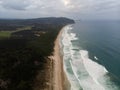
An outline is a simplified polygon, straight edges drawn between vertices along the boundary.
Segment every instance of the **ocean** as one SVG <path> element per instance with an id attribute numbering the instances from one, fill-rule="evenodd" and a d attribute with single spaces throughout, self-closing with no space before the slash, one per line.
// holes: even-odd
<path id="1" fill-rule="evenodd" d="M 76 23 L 71 25 L 66 26 L 64 29 L 64 31 L 60 40 L 60 44 L 62 52 L 63 58 L 64 68 L 65 74 L 66 74 L 71 86 L 71 89 L 69 90 L 120 90 L 120 21 L 76 21 Z"/>

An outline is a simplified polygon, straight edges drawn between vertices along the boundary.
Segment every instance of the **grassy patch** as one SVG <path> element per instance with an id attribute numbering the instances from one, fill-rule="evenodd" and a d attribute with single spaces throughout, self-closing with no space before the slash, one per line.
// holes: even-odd
<path id="1" fill-rule="evenodd" d="M 9 38 L 11 35 L 13 33 L 26 30 L 31 30 L 31 26 L 27 26 L 25 27 L 15 29 L 17 30 L 11 31 L 0 31 L 0 39 L 7 38 Z"/>
<path id="2" fill-rule="evenodd" d="M 27 30 L 31 30 L 32 26 L 25 26 L 27 27 L 17 28 L 15 32 L 20 31 Z"/>
<path id="3" fill-rule="evenodd" d="M 3 38 L 9 38 L 11 36 L 11 32 L 9 31 L 0 31 L 0 39 Z"/>

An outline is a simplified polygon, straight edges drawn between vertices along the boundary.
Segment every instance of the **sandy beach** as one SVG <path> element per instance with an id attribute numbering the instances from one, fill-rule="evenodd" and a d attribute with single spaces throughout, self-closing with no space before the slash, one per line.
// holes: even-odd
<path id="1" fill-rule="evenodd" d="M 45 66 L 48 66 L 44 68 L 46 69 L 45 70 L 43 74 L 45 74 L 42 76 L 46 77 L 45 80 L 46 80 L 45 83 L 45 87 L 39 87 L 40 85 L 38 83 L 39 83 L 41 79 L 39 79 L 41 75 L 41 74 L 42 73 L 38 74 L 37 79 L 38 82 L 37 85 L 34 87 L 37 87 L 33 90 L 40 90 L 42 88 L 42 90 L 70 90 L 69 87 L 70 89 L 70 85 L 66 76 L 64 72 L 63 65 L 63 58 L 60 52 L 60 45 L 59 41 L 62 34 L 64 30 L 64 26 L 60 31 L 54 43 L 55 43 L 53 56 L 49 56 L 48 59 L 48 61 Z"/>
<path id="2" fill-rule="evenodd" d="M 45 84 L 47 85 L 42 89 L 45 90 L 66 90 L 65 87 L 64 81 L 67 81 L 65 80 L 64 80 L 65 74 L 64 76 L 63 65 L 63 60 L 60 53 L 60 47 L 59 40 L 62 34 L 64 27 L 60 30 L 60 31 L 54 43 L 55 43 L 53 56 L 49 56 L 48 59 L 49 59 L 46 65 L 47 66 L 49 67 L 45 69 L 45 72 L 49 72 L 49 74 L 47 74 L 43 73 L 46 75 L 44 75 L 46 78 L 47 79 Z M 41 86 L 40 88 L 38 84 L 34 90 L 40 90 Z M 39 75 L 38 73 L 37 79 L 39 80 L 41 73 Z"/>
<path id="3" fill-rule="evenodd" d="M 63 90 L 63 62 L 60 55 L 60 50 L 59 39 L 63 31 L 63 28 L 59 33 L 55 41 L 54 54 L 53 58 L 54 62 L 53 60 L 54 64 L 53 62 L 54 66 L 52 67 L 54 67 L 53 72 L 53 83 L 54 87 L 53 85 L 53 90 Z"/>
<path id="4" fill-rule="evenodd" d="M 53 85 L 53 90 L 68 90 L 68 87 L 70 87 L 69 83 L 63 69 L 63 59 L 60 52 L 60 46 L 59 41 L 63 31 L 64 31 L 64 26 L 60 31 L 55 41 L 54 53 L 53 60 L 54 60 L 53 63 L 54 64 L 53 67 L 53 83 L 54 87 Z"/>

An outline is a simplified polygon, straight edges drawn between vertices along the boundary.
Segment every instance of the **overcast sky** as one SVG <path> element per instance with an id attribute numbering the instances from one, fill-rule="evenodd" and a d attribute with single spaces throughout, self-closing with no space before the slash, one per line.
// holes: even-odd
<path id="1" fill-rule="evenodd" d="M 0 18 L 31 18 L 48 17 L 67 17 L 75 19 L 120 19 L 120 0 L 0 0 Z"/>

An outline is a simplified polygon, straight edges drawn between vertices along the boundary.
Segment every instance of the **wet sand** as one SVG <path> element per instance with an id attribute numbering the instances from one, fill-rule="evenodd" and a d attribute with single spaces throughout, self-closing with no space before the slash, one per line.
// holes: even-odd
<path id="1" fill-rule="evenodd" d="M 64 31 L 64 26 L 59 33 L 55 41 L 54 53 L 53 60 L 54 60 L 53 63 L 54 64 L 53 67 L 53 90 L 69 90 L 70 85 L 64 72 L 63 67 L 63 60 L 62 56 L 60 52 L 60 45 L 59 41 L 63 31 Z"/>

